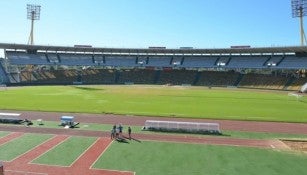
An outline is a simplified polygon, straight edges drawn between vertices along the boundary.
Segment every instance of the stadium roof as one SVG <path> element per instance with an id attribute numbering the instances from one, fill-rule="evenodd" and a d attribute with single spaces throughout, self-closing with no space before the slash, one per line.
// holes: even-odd
<path id="1" fill-rule="evenodd" d="M 24 44 L 4 43 L 0 43 L 0 49 L 21 50 L 35 50 L 44 51 L 67 52 L 93 52 L 93 53 L 97 52 L 106 53 L 141 54 L 247 54 L 278 53 L 307 53 L 307 46 L 299 46 L 277 47 L 246 47 L 242 48 L 238 47 L 234 48 L 219 48 L 197 49 L 193 48 L 175 49 L 170 49 L 158 47 L 156 48 L 104 48 L 87 46 L 81 47 L 54 46 L 44 45 L 28 45 Z"/>

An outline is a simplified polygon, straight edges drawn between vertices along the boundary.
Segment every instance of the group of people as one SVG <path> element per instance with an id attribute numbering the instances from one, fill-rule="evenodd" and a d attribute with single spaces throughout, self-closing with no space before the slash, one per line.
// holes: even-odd
<path id="1" fill-rule="evenodd" d="M 118 125 L 113 125 L 113 127 L 111 131 L 111 139 L 122 139 L 123 137 L 123 133 L 122 135 L 123 131 L 123 127 L 122 124 L 116 124 Z M 128 135 L 130 141 L 131 139 L 131 134 L 132 130 L 130 126 L 128 128 Z"/>

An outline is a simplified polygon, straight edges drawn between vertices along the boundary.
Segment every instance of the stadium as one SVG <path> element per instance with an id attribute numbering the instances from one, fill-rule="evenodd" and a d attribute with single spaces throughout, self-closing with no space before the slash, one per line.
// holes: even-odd
<path id="1" fill-rule="evenodd" d="M 191 48 L 177 49 L 156 48 L 142 49 L 100 48 L 84 47 L 80 46 L 72 47 L 48 46 L 21 45 L 15 44 L 0 44 L 1 48 L 5 49 L 5 54 L 7 59 L 2 59 L 1 74 L 2 83 L 12 86 L 25 85 L 61 84 L 65 85 L 80 84 L 128 84 L 175 85 L 197 86 L 220 87 L 236 87 L 299 91 L 307 91 L 301 88 L 307 80 L 305 69 L 307 66 L 306 46 L 291 47 L 249 48 L 209 49 L 195 49 Z"/>
<path id="2" fill-rule="evenodd" d="M 61 174 L 74 175 L 126 175 L 159 174 L 163 175 L 180 174 L 194 175 L 207 174 L 259 174 L 300 175 L 306 172 L 307 154 L 307 46 L 261 47 L 252 47 L 248 45 L 234 46 L 227 48 L 204 48 L 182 47 L 178 48 L 156 47 L 141 48 L 95 47 L 88 45 L 61 46 L 53 45 L 33 45 L 33 22 L 40 16 L 32 16 L 40 12 L 40 6 L 29 5 L 32 27 L 28 44 L 0 43 L 0 48 L 4 53 L 0 61 L 0 175 L 57 175 Z"/>

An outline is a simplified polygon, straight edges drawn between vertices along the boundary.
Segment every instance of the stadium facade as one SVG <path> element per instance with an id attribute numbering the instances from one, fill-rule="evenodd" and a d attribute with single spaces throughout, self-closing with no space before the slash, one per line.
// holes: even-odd
<path id="1" fill-rule="evenodd" d="M 74 47 L 31 45 L 0 43 L 0 48 L 4 49 L 5 57 L 0 60 L 0 82 L 9 86 L 20 85 L 61 84 L 160 84 L 177 85 L 222 86 L 272 89 L 295 90 L 300 90 L 303 85 L 307 82 L 306 74 L 307 64 L 307 46 L 283 47 L 264 47 L 260 48 L 244 47 L 238 47 L 214 49 L 198 49 L 190 48 L 168 49 L 163 47 L 137 48 L 101 48 L 79 45 Z"/>

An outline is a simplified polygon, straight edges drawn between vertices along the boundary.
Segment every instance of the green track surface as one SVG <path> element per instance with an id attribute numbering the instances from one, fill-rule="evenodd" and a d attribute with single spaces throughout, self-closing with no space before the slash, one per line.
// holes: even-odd
<path id="1" fill-rule="evenodd" d="M 87 137 L 70 137 L 70 138 L 44 154 L 33 161 L 33 163 L 45 164 L 50 165 L 69 166 L 86 150 L 93 144 L 96 139 L 97 138 Z"/>
<path id="2" fill-rule="evenodd" d="M 36 146 L 42 143 L 48 139 L 51 138 L 51 135 L 49 135 L 43 134 L 45 135 L 37 134 L 26 134 L 22 136 L 11 141 L 0 146 L 0 160 L 6 161 L 10 161 L 19 156 L 30 150 Z"/>
<path id="3" fill-rule="evenodd" d="M 273 175 L 301 175 L 306 173 L 307 169 L 307 156 L 284 152 L 275 151 L 263 149 L 239 147 L 225 146 L 218 146 L 170 143 L 148 142 L 136 143 L 138 142 L 131 142 L 128 144 L 115 142 L 102 156 L 94 165 L 95 168 L 112 169 L 127 171 L 134 171 L 138 175 L 155 175 L 159 174 L 168 175 L 180 174 L 191 175 L 201 175 L 205 174 L 216 175 Z"/>
<path id="4" fill-rule="evenodd" d="M 0 131 L 0 138 L 5 136 L 9 134 L 11 132 Z"/>
<path id="5" fill-rule="evenodd" d="M 73 112 L 88 113 L 105 113 L 128 114 L 141 115 L 186 117 L 201 118 L 228 119 L 249 120 L 272 121 L 303 122 L 307 122 L 307 101 L 305 96 L 299 99 L 287 95 L 288 92 L 230 89 L 213 89 L 194 87 L 175 87 L 153 86 L 39 86 L 37 87 L 32 87 L 10 88 L 5 91 L 0 91 L 0 109 L 20 110 Z"/>

